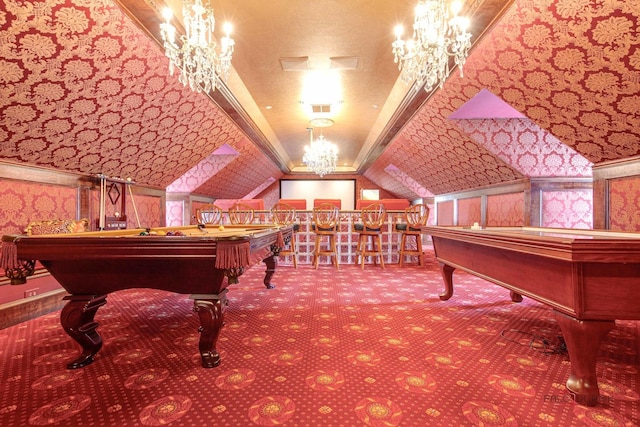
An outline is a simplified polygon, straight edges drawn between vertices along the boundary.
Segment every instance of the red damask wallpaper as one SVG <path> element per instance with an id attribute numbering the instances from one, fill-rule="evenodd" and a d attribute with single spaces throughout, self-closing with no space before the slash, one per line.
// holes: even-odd
<path id="1" fill-rule="evenodd" d="M 627 177 L 629 178 L 614 179 L 609 182 L 609 204 L 610 226 L 611 230 L 626 231 L 640 231 L 640 176 Z"/>
<path id="2" fill-rule="evenodd" d="M 524 193 L 517 193 L 494 195 L 487 196 L 487 226 L 525 226 L 524 209 Z"/>
<path id="3" fill-rule="evenodd" d="M 458 120 L 459 126 L 475 141 L 528 177 L 590 177 L 592 164 L 556 138 L 529 119 L 515 119 Z"/>
<path id="4" fill-rule="evenodd" d="M 183 214 L 185 207 L 183 201 L 166 201 L 166 226 L 170 227 L 173 226 L 179 226 L 183 225 Z M 200 206 L 194 204 L 193 208 L 193 212 L 192 216 L 195 216 L 196 209 Z"/>
<path id="5" fill-rule="evenodd" d="M 0 235 L 17 233 L 21 234 L 27 225 L 33 221 L 56 219 L 76 219 L 77 189 L 67 187 L 34 183 L 20 182 L 0 179 Z"/>
<path id="6" fill-rule="evenodd" d="M 22 234 L 29 223 L 35 221 L 58 219 L 78 219 L 76 211 L 78 196 L 76 188 L 27 182 L 23 182 L 0 179 L 0 236 L 7 234 Z M 24 297 L 24 290 L 36 287 L 40 293 L 57 289 L 61 286 L 52 278 L 39 279 L 34 285 L 31 281 L 24 285 L 16 286 L 9 286 L 0 293 L 0 304 L 10 302 Z M 4 271 L 0 268 L 0 275 L 4 276 Z"/>
<path id="7" fill-rule="evenodd" d="M 458 226 L 468 226 L 472 225 L 476 222 L 481 225 L 481 200 L 478 196 L 473 198 L 462 199 L 458 200 Z"/>
<path id="8" fill-rule="evenodd" d="M 162 199 L 158 197 L 138 195 L 134 195 L 134 200 L 130 197 L 126 199 L 127 219 L 127 228 L 138 228 L 157 227 L 161 226 L 162 209 L 164 208 L 162 205 Z"/>
<path id="9" fill-rule="evenodd" d="M 437 223 L 434 225 L 443 226 L 449 226 L 454 225 L 454 201 L 445 201 L 437 203 Z"/>
<path id="10" fill-rule="evenodd" d="M 232 161 L 239 153 L 226 144 L 225 144 L 177 179 L 166 188 L 167 192 L 174 192 L 191 193 L 205 183 L 208 178 L 216 174 Z"/>
<path id="11" fill-rule="evenodd" d="M 545 191 L 542 195 L 542 217 L 541 226 L 545 227 L 587 229 L 593 228 L 593 192 L 590 190 L 573 190 L 569 191 Z"/>

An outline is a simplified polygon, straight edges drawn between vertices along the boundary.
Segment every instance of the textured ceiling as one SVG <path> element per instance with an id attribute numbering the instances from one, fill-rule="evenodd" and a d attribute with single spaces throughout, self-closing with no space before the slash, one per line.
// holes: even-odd
<path id="1" fill-rule="evenodd" d="M 0 160 L 90 174 L 130 177 L 141 184 L 164 189 L 198 172 L 194 192 L 218 198 L 241 198 L 296 168 L 307 133 L 300 117 L 278 111 L 279 101 L 289 109 L 299 96 L 279 78 L 295 79 L 301 73 L 278 70 L 280 56 L 359 56 L 361 68 L 344 81 L 350 102 L 362 104 L 351 112 L 353 126 L 340 130 L 338 121 L 325 135 L 345 133 L 341 151 L 356 170 L 389 193 L 409 199 L 539 176 L 588 176 L 591 164 L 640 156 L 640 1 L 516 1 L 479 41 L 466 63 L 462 79 L 456 70 L 442 89 L 431 94 L 398 84 L 388 38 L 395 21 L 410 22 L 412 1 L 394 2 L 337 1 L 214 2 L 219 25 L 226 17 L 235 23 L 236 53 L 228 91 L 216 91 L 211 97 L 191 92 L 167 74 L 168 63 L 155 39 L 157 28 L 142 29 L 142 24 L 158 19 L 160 5 L 154 2 L 128 2 L 126 13 L 110 2 L 57 0 L 22 2 L 6 0 L 0 12 Z M 499 118 L 487 107 L 487 118 L 457 119 L 448 118 L 485 89 L 521 113 L 525 118 Z M 479 20 L 488 7 L 498 11 L 500 2 L 485 1 L 475 10 Z M 238 154 L 214 157 L 225 146 Z M 370 90 L 352 89 L 360 79 Z M 275 97 L 270 90 L 282 92 L 282 97 Z"/>

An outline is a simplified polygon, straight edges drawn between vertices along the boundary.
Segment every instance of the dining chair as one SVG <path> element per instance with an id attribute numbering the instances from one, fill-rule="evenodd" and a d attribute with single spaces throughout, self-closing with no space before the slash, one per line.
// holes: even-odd
<path id="1" fill-rule="evenodd" d="M 313 208 L 312 225 L 312 230 L 315 234 L 315 244 L 313 262 L 314 268 L 318 269 L 319 256 L 329 256 L 338 270 L 339 265 L 336 240 L 340 225 L 340 211 L 336 205 L 329 203 L 321 203 Z M 327 238 L 327 248 L 322 248 L 323 238 Z"/>
<path id="2" fill-rule="evenodd" d="M 196 217 L 198 224 L 211 224 L 218 225 L 222 223 L 223 210 L 219 207 L 214 204 L 207 204 L 196 210 Z"/>
<path id="3" fill-rule="evenodd" d="M 242 203 L 237 203 L 232 206 L 228 209 L 230 224 L 249 224 L 253 223 L 255 212 L 254 208 L 248 204 Z"/>
<path id="4" fill-rule="evenodd" d="M 272 222 L 278 226 L 285 226 L 292 225 L 293 230 L 289 244 L 289 249 L 283 248 L 279 253 L 280 256 L 292 256 L 294 268 L 297 268 L 297 245 L 296 234 L 299 229 L 299 225 L 297 222 L 296 208 L 288 204 L 279 202 L 272 207 L 271 212 Z"/>
<path id="5" fill-rule="evenodd" d="M 373 256 L 374 265 L 378 257 L 381 266 L 384 270 L 384 256 L 382 250 L 382 244 L 381 233 L 387 217 L 386 209 L 382 203 L 374 203 L 361 209 L 360 214 L 360 218 L 361 222 L 354 223 L 354 231 L 358 233 L 358 237 L 356 249 L 356 260 L 360 259 L 361 268 L 364 269 L 365 259 L 368 256 Z"/>
<path id="6" fill-rule="evenodd" d="M 405 209 L 403 216 L 405 222 L 396 224 L 396 230 L 402 233 L 399 254 L 399 265 L 403 266 L 405 256 L 417 256 L 419 265 L 424 266 L 424 254 L 422 248 L 422 236 L 421 227 L 426 225 L 430 211 L 428 206 L 424 204 L 415 204 Z M 412 246 L 407 246 L 408 243 Z"/>

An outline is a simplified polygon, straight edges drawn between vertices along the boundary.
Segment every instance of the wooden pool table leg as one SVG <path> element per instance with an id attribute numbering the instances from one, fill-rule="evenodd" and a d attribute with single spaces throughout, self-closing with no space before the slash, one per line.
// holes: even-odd
<path id="1" fill-rule="evenodd" d="M 440 300 L 445 301 L 449 299 L 453 296 L 453 272 L 455 271 L 455 267 L 453 267 L 447 264 L 440 263 L 441 272 L 443 279 L 445 287 L 444 291 L 439 295 Z M 510 297 L 513 302 L 522 302 L 523 298 L 522 295 L 513 291 L 510 291 Z"/>
<path id="2" fill-rule="evenodd" d="M 200 294 L 190 296 L 194 301 L 194 310 L 199 316 L 201 326 L 199 328 L 200 335 L 199 346 L 199 350 L 203 367 L 208 369 L 220 365 L 221 359 L 216 347 L 217 340 L 224 322 L 224 312 L 227 305 L 227 300 L 226 295 L 227 291 L 226 289 L 219 294 L 208 295 Z"/>
<path id="3" fill-rule="evenodd" d="M 276 287 L 276 285 L 270 282 L 274 274 L 278 264 L 278 256 L 273 255 L 268 257 L 263 260 L 266 266 L 265 277 L 263 282 L 267 289 L 272 289 Z"/>
<path id="4" fill-rule="evenodd" d="M 571 364 L 570 375 L 566 383 L 566 387 L 574 396 L 575 401 L 580 404 L 588 406 L 595 406 L 599 400 L 599 391 L 596 373 L 596 365 L 598 350 L 602 341 L 607 334 L 615 325 L 615 321 L 582 321 L 554 311 L 555 317 L 562 331 Z"/>
<path id="5" fill-rule="evenodd" d="M 450 299 L 453 295 L 453 278 L 452 278 L 455 268 L 444 263 L 440 263 L 441 271 L 445 287 L 444 291 L 439 295 L 440 300 L 444 301 Z"/>
<path id="6" fill-rule="evenodd" d="M 94 321 L 95 314 L 100 307 L 106 304 L 106 295 L 70 295 L 63 298 L 68 301 L 61 312 L 61 323 L 66 333 L 78 343 L 82 348 L 82 354 L 77 358 L 67 364 L 67 369 L 75 369 L 83 367 L 92 363 L 95 356 L 101 348 L 103 343 L 102 338 L 96 330 L 98 323 Z"/>
<path id="7" fill-rule="evenodd" d="M 510 295 L 512 302 L 516 302 L 518 303 L 523 301 L 523 296 L 520 294 L 516 292 L 511 290 L 510 293 Z"/>

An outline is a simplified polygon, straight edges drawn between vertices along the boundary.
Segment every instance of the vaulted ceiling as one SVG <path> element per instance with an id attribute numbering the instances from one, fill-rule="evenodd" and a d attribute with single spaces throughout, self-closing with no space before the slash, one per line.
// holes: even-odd
<path id="1" fill-rule="evenodd" d="M 305 71 L 283 71 L 281 59 L 307 57 L 310 68 L 345 57 L 358 59 L 356 69 L 341 71 L 344 102 L 334 126 L 325 129 L 325 135 L 340 146 L 341 173 L 359 173 L 395 196 L 409 199 L 464 190 L 531 177 L 589 177 L 591 165 L 640 156 L 640 0 L 469 1 L 465 9 L 473 18 L 474 45 L 461 77 L 456 69 L 442 88 L 429 93 L 398 81 L 399 73 L 391 55 L 392 28 L 399 21 L 410 27 L 415 0 L 409 1 L 212 1 L 219 26 L 225 19 L 234 22 L 236 46 L 231 77 L 225 87 L 208 95 L 192 92 L 167 73 L 168 63 L 159 42 L 162 1 L 55 0 L 28 2 L 6 0 L 0 14 L 0 160 L 88 174 L 130 177 L 139 184 L 176 191 L 187 191 L 216 198 L 241 198 L 258 192 L 281 177 L 301 172 L 302 147 L 307 143 L 308 118 L 300 109 L 300 83 Z M 178 1 L 169 1 L 173 10 L 179 10 Z"/>

